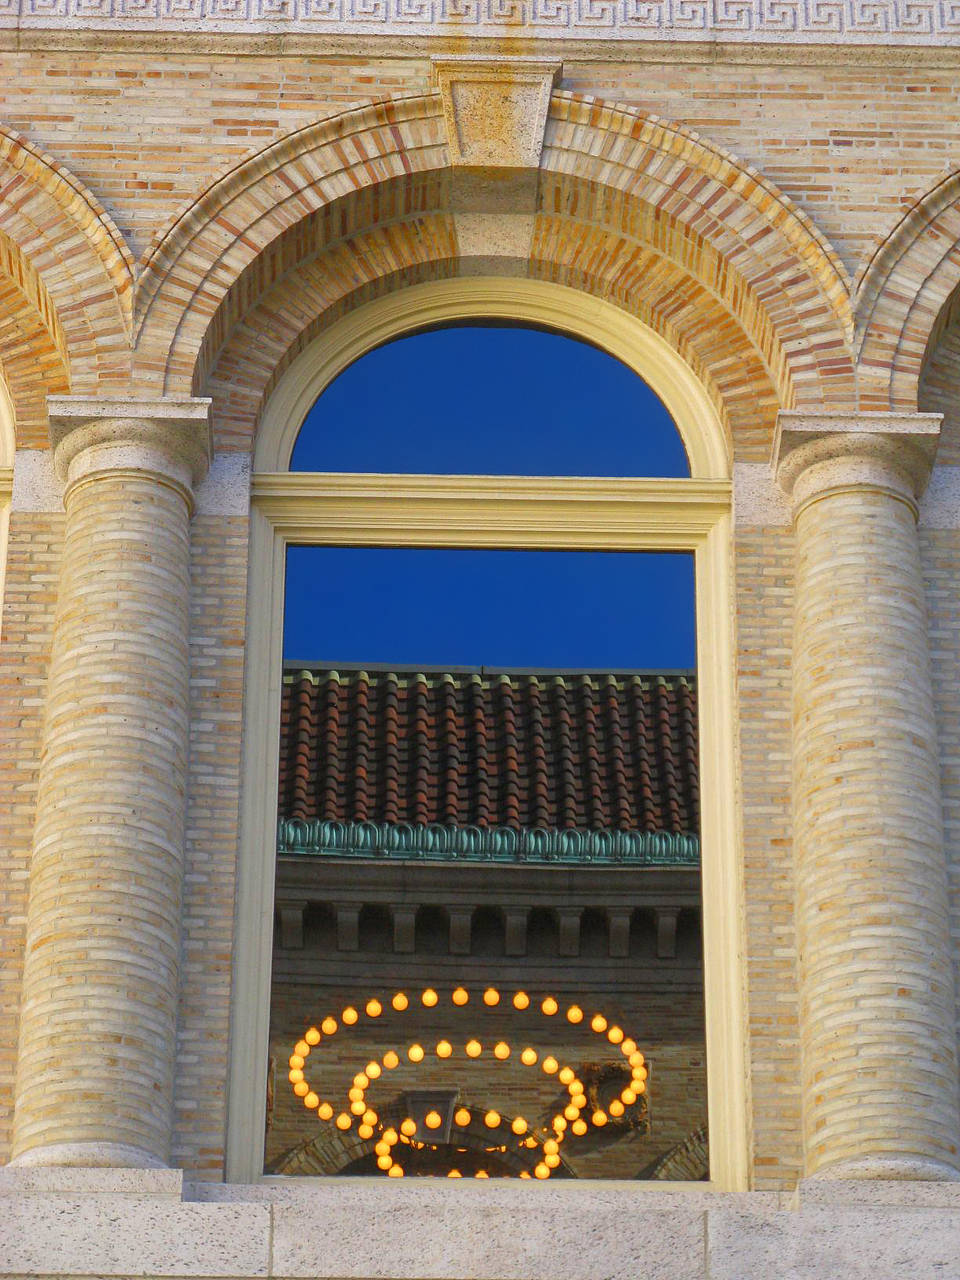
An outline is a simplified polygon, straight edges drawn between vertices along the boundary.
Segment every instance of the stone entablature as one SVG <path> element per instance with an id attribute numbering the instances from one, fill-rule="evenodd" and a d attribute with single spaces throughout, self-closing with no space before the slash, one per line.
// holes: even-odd
<path id="1" fill-rule="evenodd" d="M 35 32 L 50 31 L 160 32 L 174 34 L 207 33 L 256 36 L 306 34 L 502 39 L 507 38 L 784 44 L 929 45 L 960 45 L 960 7 L 946 0 L 691 0 L 247 0 L 52 0 L 0 0 L 0 29 Z"/>

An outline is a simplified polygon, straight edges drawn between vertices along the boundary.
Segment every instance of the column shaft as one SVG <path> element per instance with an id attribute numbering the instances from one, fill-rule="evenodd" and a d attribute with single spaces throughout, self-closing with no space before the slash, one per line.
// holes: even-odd
<path id="1" fill-rule="evenodd" d="M 14 1157 L 22 1163 L 129 1165 L 164 1164 L 169 1158 L 176 1031 L 188 721 L 189 490 L 175 466 L 167 475 L 129 464 L 131 451 L 113 447 L 83 453 L 81 466 L 72 469 L 65 499 L 66 523 L 32 858 L 15 1114 Z"/>
<path id="2" fill-rule="evenodd" d="M 840 440 L 828 458 L 814 448 L 807 466 L 794 457 L 797 557 L 794 669 L 794 793 L 805 1154 L 807 1172 L 850 1177 L 955 1177 L 960 1129 L 958 1121 L 956 1039 L 937 746 L 928 653 L 926 614 L 910 470 L 897 464 L 897 447 L 909 459 L 912 441 L 866 441 L 851 462 L 842 453 L 856 442 Z"/>

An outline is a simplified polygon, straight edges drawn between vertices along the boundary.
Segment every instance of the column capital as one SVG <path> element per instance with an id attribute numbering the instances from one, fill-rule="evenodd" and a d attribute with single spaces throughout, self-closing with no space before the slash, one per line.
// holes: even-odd
<path id="1" fill-rule="evenodd" d="M 795 511 L 810 501 L 834 490 L 861 487 L 883 489 L 914 507 L 926 485 L 937 450 L 942 415 L 929 413 L 812 413 L 804 411 L 781 411 L 778 416 L 772 461 L 778 483 L 792 499 Z"/>
<path id="2" fill-rule="evenodd" d="M 181 484 L 189 493 L 207 472 L 212 454 L 209 420 L 210 398 L 187 397 L 131 397 L 59 396 L 47 398 L 51 441 L 57 473 L 69 485 L 94 472 L 128 469 L 158 473 Z"/>

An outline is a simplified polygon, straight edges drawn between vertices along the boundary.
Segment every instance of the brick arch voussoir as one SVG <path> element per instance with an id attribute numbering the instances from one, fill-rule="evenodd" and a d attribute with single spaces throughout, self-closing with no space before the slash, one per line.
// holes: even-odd
<path id="1" fill-rule="evenodd" d="M 194 368 L 208 327 L 231 287 L 253 261 L 295 225 L 346 194 L 400 177 L 447 167 L 447 146 L 437 94 L 403 96 L 370 103 L 325 119 L 289 135 L 232 169 L 178 216 L 143 258 L 136 304 L 137 356 L 147 378 L 157 378 L 168 391 L 194 385 Z"/>
<path id="2" fill-rule="evenodd" d="M 129 372 L 133 283 L 133 259 L 118 228 L 102 205 L 66 167 L 11 130 L 0 125 L 0 268 L 33 304 L 41 322 L 69 366 L 70 387 L 75 391 L 92 390 Z"/>
<path id="3" fill-rule="evenodd" d="M 661 226 L 685 237 L 691 231 L 748 285 L 779 333 L 798 385 L 816 382 L 822 402 L 846 404 L 855 393 L 852 344 L 853 320 L 849 280 L 838 254 L 808 216 L 760 173 L 692 132 L 638 111 L 571 94 L 554 94 L 542 160 L 543 170 L 576 179 L 580 204 L 577 216 L 590 221 L 590 200 L 610 202 L 610 192 L 620 193 L 623 207 L 649 211 L 642 216 L 661 219 Z M 611 222 L 610 211 L 596 219 Z M 698 274 L 695 262 L 687 260 L 693 274 Z M 815 403 L 815 395 L 803 393 L 804 399 Z"/>
<path id="4" fill-rule="evenodd" d="M 857 353 L 862 407 L 873 410 L 916 411 L 925 365 L 936 347 L 948 317 L 951 301 L 960 284 L 960 171 L 951 173 L 911 205 L 892 232 L 878 246 L 858 278 L 856 296 Z"/>
<path id="5" fill-rule="evenodd" d="M 5 273 L 0 273 L 0 371 L 14 409 L 16 447 L 21 448 L 47 447 L 48 439 L 47 395 L 68 393 L 70 386 L 64 355 L 57 345 L 30 297 L 24 293 L 18 281 Z"/>
<path id="6" fill-rule="evenodd" d="M 204 385 L 195 389 L 214 398 L 213 417 L 217 448 L 250 450 L 261 411 L 284 371 L 309 343 L 338 319 L 375 298 L 413 284 L 456 276 L 460 271 L 451 219 L 436 213 L 425 233 L 421 225 L 413 242 L 420 247 L 419 257 L 395 268 L 395 237 L 402 229 L 396 224 L 370 228 L 361 235 L 347 237 L 278 281 L 232 331 Z M 651 254 L 630 279 L 613 264 L 608 271 L 597 274 L 576 263 L 533 261 L 529 270 L 532 277 L 558 282 L 603 297 L 642 319 L 676 349 L 704 384 L 735 443 L 737 456 L 768 458 L 779 399 L 771 377 L 749 337 L 739 327 L 735 317 L 677 265 Z M 370 269 L 359 285 L 355 272 L 358 261 Z"/>

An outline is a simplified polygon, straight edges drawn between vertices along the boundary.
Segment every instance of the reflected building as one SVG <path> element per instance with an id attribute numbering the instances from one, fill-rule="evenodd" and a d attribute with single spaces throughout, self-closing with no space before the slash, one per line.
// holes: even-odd
<path id="1" fill-rule="evenodd" d="M 696 680 L 690 673 L 399 671 L 296 666 L 285 670 L 283 684 L 266 1172 L 290 1174 L 377 1173 L 384 1133 L 400 1135 L 394 1155 L 406 1174 L 575 1177 L 696 1179 L 708 1177 L 703 988 L 700 925 Z"/>

